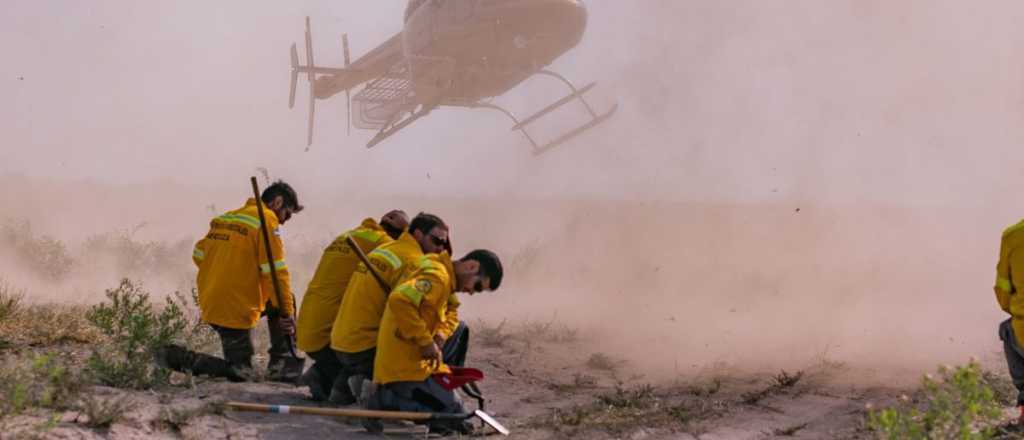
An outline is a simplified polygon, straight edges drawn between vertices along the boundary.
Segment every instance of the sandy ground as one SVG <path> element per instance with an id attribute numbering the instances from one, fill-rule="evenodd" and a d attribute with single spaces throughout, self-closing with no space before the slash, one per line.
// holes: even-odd
<path id="1" fill-rule="evenodd" d="M 791 385 L 779 385 L 779 373 L 741 373 L 721 365 L 693 376 L 668 382 L 650 382 L 642 375 L 633 373 L 629 361 L 593 353 L 594 342 L 584 338 L 554 342 L 538 342 L 541 335 L 518 332 L 496 336 L 492 326 L 475 343 L 468 363 L 485 371 L 486 379 L 480 384 L 487 398 L 487 410 L 512 430 L 512 438 L 531 439 L 566 438 L 690 439 L 839 438 L 869 438 L 871 434 L 862 427 L 866 404 L 889 404 L 908 389 L 844 385 L 844 377 L 858 373 L 841 364 L 824 360 L 803 370 L 788 372 L 791 379 L 800 375 Z M 318 405 L 306 399 L 305 389 L 270 382 L 238 384 L 223 381 L 175 375 L 176 386 L 153 391 L 133 392 L 96 386 L 90 394 L 103 399 L 129 398 L 132 403 L 123 418 L 105 431 L 87 428 L 83 415 L 71 412 L 52 415 L 37 413 L 6 419 L 0 438 L 130 439 L 151 438 L 228 439 L 375 438 L 350 419 L 210 410 L 209 403 L 228 401 L 292 405 Z M 407 423 L 388 424 L 383 438 L 420 438 L 426 435 L 425 428 Z M 43 430 L 49 416 L 60 420 Z M 176 420 L 173 427 L 165 421 Z"/>

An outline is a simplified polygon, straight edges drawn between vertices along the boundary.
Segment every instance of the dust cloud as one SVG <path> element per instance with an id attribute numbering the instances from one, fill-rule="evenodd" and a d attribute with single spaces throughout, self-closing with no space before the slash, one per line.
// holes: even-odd
<path id="1" fill-rule="evenodd" d="M 439 109 L 371 151 L 362 147 L 370 133 L 345 134 L 345 106 L 341 100 L 318 102 L 316 144 L 304 153 L 304 110 L 287 111 L 287 47 L 302 37 L 302 17 L 312 15 L 318 63 L 340 65 L 338 34 L 348 31 L 356 57 L 400 29 L 403 2 L 306 2 L 295 5 L 185 2 L 157 5 L 112 1 L 83 4 L 13 1 L 0 21 L 0 48 L 9 57 L 0 82 L 0 132 L 5 133 L 0 192 L 7 229 L 36 238 L 36 248 L 5 235 L 0 275 L 38 300 L 91 302 L 123 276 L 140 277 L 156 293 L 191 289 L 190 248 L 212 214 L 239 206 L 248 195 L 247 177 L 262 167 L 294 184 L 308 209 L 286 226 L 285 241 L 300 296 L 325 242 L 362 219 L 393 207 L 438 213 L 452 223 L 457 255 L 475 247 L 493 248 L 504 258 L 509 276 L 501 291 L 463 301 L 468 318 L 557 321 L 586 333 L 593 348 L 629 360 L 636 371 L 663 378 L 720 364 L 752 369 L 793 368 L 827 358 L 883 376 L 991 354 L 999 348 L 994 328 L 1002 317 L 990 293 L 1000 230 L 1023 215 L 1017 208 L 1024 112 L 1024 5 L 1007 0 L 974 4 L 952 1 L 650 1 L 641 2 L 589 1 L 590 21 L 582 44 L 550 66 L 578 83 L 598 81 L 590 96 L 598 108 L 620 103 L 619 113 L 608 123 L 541 157 L 530 157 L 525 141 L 496 114 Z M 497 100 L 524 115 L 564 92 L 537 78 Z M 42 273 L 37 250 L 59 240 L 70 263 L 59 278 Z M 562 110 L 540 129 L 543 136 L 586 121 L 581 109 Z M 308 99 L 300 81 L 299 109 Z"/>

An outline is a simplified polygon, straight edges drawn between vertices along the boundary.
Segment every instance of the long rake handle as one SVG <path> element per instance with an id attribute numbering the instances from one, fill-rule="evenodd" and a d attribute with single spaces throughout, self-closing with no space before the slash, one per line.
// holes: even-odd
<path id="1" fill-rule="evenodd" d="M 282 317 L 289 318 L 290 316 L 286 314 L 283 307 L 282 296 L 276 269 L 267 225 L 263 211 L 263 206 L 256 176 L 251 176 L 251 184 L 256 202 L 258 215 L 260 220 L 263 239 L 267 254 L 268 263 L 273 287 L 279 310 Z M 296 351 L 291 337 L 285 337 L 286 344 L 292 356 L 297 359 L 302 359 Z"/>
<path id="2" fill-rule="evenodd" d="M 270 405 L 236 402 L 226 402 L 225 404 L 228 408 L 241 411 L 287 414 L 301 414 L 342 417 L 372 418 L 417 421 L 440 420 L 464 420 L 474 416 L 474 413 L 429 413 L 356 409 L 336 408 L 328 408 L 282 405 Z"/>
<path id="3" fill-rule="evenodd" d="M 366 255 L 351 236 L 346 236 L 346 242 L 349 246 L 356 254 L 383 290 L 385 295 L 390 294 L 391 288 L 379 273 L 375 269 L 368 259 Z"/>

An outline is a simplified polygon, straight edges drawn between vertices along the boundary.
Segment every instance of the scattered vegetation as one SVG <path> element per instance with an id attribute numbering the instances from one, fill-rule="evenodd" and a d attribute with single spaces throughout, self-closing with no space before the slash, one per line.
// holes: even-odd
<path id="1" fill-rule="evenodd" d="M 170 372 L 155 365 L 151 358 L 156 349 L 172 342 L 183 342 L 186 338 L 186 332 L 190 327 L 190 323 L 183 310 L 180 297 L 176 298 L 168 297 L 163 308 L 158 311 L 152 304 L 148 293 L 140 286 L 125 278 L 116 289 L 107 290 L 106 294 L 109 301 L 93 306 L 87 314 L 87 319 L 109 338 L 110 344 L 96 348 L 88 360 L 88 368 L 98 381 L 108 386 L 139 389 L 146 389 L 166 382 Z"/>
<path id="2" fill-rule="evenodd" d="M 1001 414 L 1000 403 L 996 400 L 995 393 L 986 381 L 979 365 L 973 361 L 966 365 L 954 368 L 940 368 L 938 376 L 925 375 L 921 394 L 913 400 L 908 397 L 893 407 L 869 412 L 867 420 L 868 427 L 881 439 L 956 439 L 969 440 L 994 438 L 997 434 Z"/>
<path id="3" fill-rule="evenodd" d="M 746 392 L 741 395 L 741 400 L 744 404 L 755 405 L 759 403 L 765 398 L 775 393 L 795 386 L 801 379 L 804 375 L 804 371 L 799 371 L 794 374 L 790 374 L 783 369 L 780 373 L 774 376 L 770 385 L 762 389 Z"/>
<path id="4" fill-rule="evenodd" d="M 478 320 L 474 329 L 476 338 L 484 347 L 503 347 L 508 336 L 503 331 L 508 321 L 504 319 L 496 326 L 488 325 L 484 320 Z"/>
<path id="5" fill-rule="evenodd" d="M 17 255 L 17 260 L 25 269 L 34 273 L 43 279 L 51 281 L 61 281 L 66 278 L 73 268 L 73 260 L 63 242 L 47 236 L 35 236 L 32 230 L 30 221 L 25 220 L 21 221 L 7 220 L 0 228 L 0 247 Z"/>
<path id="6" fill-rule="evenodd" d="M 92 395 L 86 395 L 81 401 L 79 409 L 87 418 L 82 422 L 87 426 L 97 429 L 106 429 L 115 423 L 123 419 L 126 413 L 134 406 L 135 402 L 128 397 L 123 395 L 107 399 L 102 398 Z"/>
<path id="7" fill-rule="evenodd" d="M 21 303 L 24 297 L 24 291 L 16 289 L 10 284 L 1 278 L 0 279 L 0 320 L 4 320 L 16 314 L 21 308 Z"/>
<path id="8" fill-rule="evenodd" d="M 645 384 L 632 389 L 624 389 L 621 385 L 617 385 L 612 393 L 601 395 L 598 398 L 599 402 L 610 407 L 617 408 L 643 408 L 652 403 L 654 395 L 654 387 L 649 384 Z"/>
<path id="9" fill-rule="evenodd" d="M 158 416 L 153 422 L 155 428 L 169 431 L 180 434 L 183 428 L 190 424 L 193 420 L 199 417 L 210 414 L 217 414 L 219 415 L 224 413 L 224 407 L 221 403 L 215 402 L 210 402 L 199 406 L 175 408 L 175 407 L 162 407 Z"/>
<path id="10" fill-rule="evenodd" d="M 26 359 L 12 356 L 5 359 L 0 367 L 0 416 L 20 413 L 29 408 L 69 409 L 77 399 L 86 381 L 81 375 L 68 368 L 68 364 L 60 353 L 45 353 Z"/>
<path id="11" fill-rule="evenodd" d="M 595 370 L 614 371 L 618 366 L 618 362 L 608 355 L 603 353 L 598 352 L 591 355 L 586 362 L 586 366 Z"/>
<path id="12" fill-rule="evenodd" d="M 722 386 L 722 379 L 717 377 L 712 379 L 710 384 L 706 385 L 707 386 L 698 384 L 690 386 L 688 391 L 696 397 L 709 397 L 714 395 L 720 391 Z"/>

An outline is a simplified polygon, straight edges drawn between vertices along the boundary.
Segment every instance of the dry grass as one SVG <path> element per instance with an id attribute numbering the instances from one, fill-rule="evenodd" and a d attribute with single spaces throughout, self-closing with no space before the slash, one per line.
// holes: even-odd
<path id="1" fill-rule="evenodd" d="M 804 371 L 799 371 L 794 374 L 791 374 L 783 370 L 773 377 L 771 384 L 764 388 L 747 392 L 741 395 L 742 403 L 750 405 L 756 405 L 769 396 L 778 392 L 794 387 L 801 379 L 804 375 Z"/>
<path id="2" fill-rule="evenodd" d="M 24 290 L 17 289 L 0 277 L 0 321 L 4 320 L 18 312 L 21 308 L 21 304 L 25 294 Z"/>
<path id="3" fill-rule="evenodd" d="M 485 347 L 500 347 L 504 346 L 508 338 L 508 334 L 504 333 L 505 326 L 508 320 L 503 320 L 496 326 L 489 325 L 486 321 L 478 320 L 473 329 L 475 338 L 478 341 Z"/>
<path id="4" fill-rule="evenodd" d="M 125 418 L 125 414 L 136 404 L 133 400 L 127 396 L 123 395 L 107 399 L 91 395 L 85 395 L 79 405 L 80 412 L 86 416 L 83 422 L 85 425 L 95 429 L 107 429 L 115 423 Z"/>
<path id="5" fill-rule="evenodd" d="M 586 366 L 592 369 L 606 371 L 615 371 L 620 363 L 608 355 L 600 352 L 591 355 L 586 362 Z"/>
<path id="6" fill-rule="evenodd" d="M 209 402 L 198 406 L 186 407 L 165 407 L 161 409 L 157 418 L 151 423 L 155 428 L 180 434 L 182 430 L 196 419 L 205 415 L 215 414 L 220 415 L 224 414 L 224 406 L 218 402 Z"/>
<path id="7" fill-rule="evenodd" d="M 4 319 L 0 319 L 0 339 L 8 342 L 10 346 L 27 347 L 46 347 L 68 342 L 86 344 L 91 344 L 99 342 L 103 339 L 100 334 L 85 318 L 88 308 L 84 306 L 53 304 L 37 304 L 30 305 L 18 304 L 13 312 Z"/>

